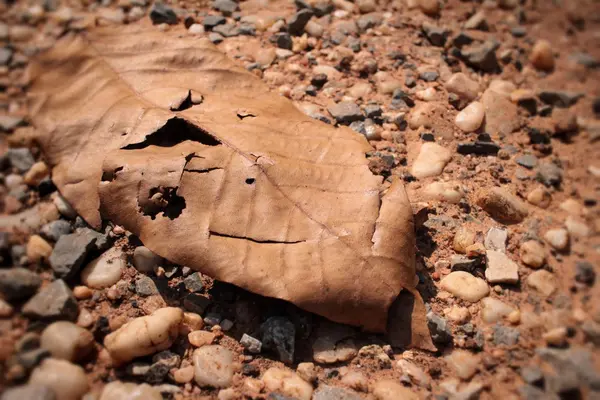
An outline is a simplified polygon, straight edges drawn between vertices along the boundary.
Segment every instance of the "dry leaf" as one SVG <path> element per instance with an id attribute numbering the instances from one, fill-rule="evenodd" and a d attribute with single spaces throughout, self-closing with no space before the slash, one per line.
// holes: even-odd
<path id="1" fill-rule="evenodd" d="M 111 220 L 139 236 L 144 244 L 162 257 L 262 295 L 288 300 L 303 308 L 341 323 L 361 326 L 370 331 L 385 331 L 388 308 L 403 288 L 415 288 L 413 214 L 402 184 L 394 183 L 381 200 L 382 177 L 371 174 L 364 153 L 371 148 L 364 138 L 345 127 L 335 128 L 305 116 L 289 101 L 269 91 L 262 81 L 229 60 L 207 41 L 150 30 L 136 32 L 131 27 L 97 31 L 85 37 L 66 37 L 30 69 L 33 98 L 33 122 L 43 133 L 39 139 L 59 190 L 89 224 L 100 228 L 102 219 Z"/>

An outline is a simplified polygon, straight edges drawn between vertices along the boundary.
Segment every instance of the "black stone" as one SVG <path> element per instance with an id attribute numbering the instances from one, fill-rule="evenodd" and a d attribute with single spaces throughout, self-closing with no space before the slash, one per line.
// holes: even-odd
<path id="1" fill-rule="evenodd" d="M 376 104 L 368 104 L 364 109 L 365 114 L 367 118 L 375 119 L 375 118 L 383 116 L 382 115 L 382 110 L 380 106 Z"/>
<path id="2" fill-rule="evenodd" d="M 271 317 L 264 322 L 261 326 L 262 336 L 262 340 L 264 348 L 275 352 L 278 356 L 279 360 L 287 364 L 291 364 L 294 360 L 295 344 L 295 338 L 296 330 L 294 325 L 291 321 L 284 317 Z"/>
<path id="3" fill-rule="evenodd" d="M 577 103 L 578 100 L 584 96 L 582 93 L 577 93 L 565 91 L 557 91 L 547 90 L 539 93 L 539 97 L 541 101 L 549 105 L 560 108 L 568 108 Z"/>
<path id="4" fill-rule="evenodd" d="M 466 45 L 473 43 L 474 39 L 466 33 L 465 32 L 461 32 L 455 36 L 452 41 L 452 44 L 457 47 L 460 48 Z"/>
<path id="5" fill-rule="evenodd" d="M 212 303 L 210 299 L 206 297 L 202 296 L 198 294 L 188 294 L 184 299 L 183 305 L 185 310 L 202 315 L 203 315 L 207 308 Z"/>
<path id="6" fill-rule="evenodd" d="M 548 162 L 549 163 L 544 163 L 539 166 L 536 176 L 536 179 L 545 185 L 549 187 L 553 186 L 558 187 L 562 183 L 563 175 L 562 169 L 555 164 Z"/>
<path id="7" fill-rule="evenodd" d="M 318 88 L 320 88 L 328 81 L 328 77 L 326 74 L 322 73 L 316 75 L 311 78 L 311 84 Z"/>
<path id="8" fill-rule="evenodd" d="M 317 17 L 321 17 L 325 15 L 329 14 L 334 11 L 335 7 L 334 7 L 333 3 L 332 3 L 328 1 L 323 1 L 315 4 L 312 9 Z"/>
<path id="9" fill-rule="evenodd" d="M 4 269 L 0 270 L 0 292 L 6 300 L 11 301 L 26 299 L 34 295 L 41 285 L 42 281 L 41 277 L 36 273 L 23 268 L 18 267 L 16 268 Z"/>
<path id="10" fill-rule="evenodd" d="M 429 41 L 433 46 L 443 47 L 447 40 L 448 36 L 450 32 L 446 29 L 427 23 L 423 23 L 422 29 L 425 35 Z"/>
<path id="11" fill-rule="evenodd" d="M 312 10 L 306 8 L 299 11 L 291 17 L 288 23 L 288 31 L 291 35 L 296 36 L 300 36 L 304 33 L 304 29 L 309 20 L 311 19 L 314 14 Z"/>
<path id="12" fill-rule="evenodd" d="M 575 280 L 580 283 L 582 283 L 590 286 L 594 284 L 596 276 L 595 268 L 592 264 L 586 261 L 578 261 L 576 264 L 576 271 Z"/>
<path id="13" fill-rule="evenodd" d="M 435 140 L 435 136 L 431 133 L 422 133 L 420 137 L 421 139 L 422 140 L 428 142 L 434 142 Z"/>
<path id="14" fill-rule="evenodd" d="M 174 25 L 178 23 L 178 18 L 172 8 L 160 2 L 155 2 L 150 12 L 150 18 L 153 24 L 160 24 L 165 23 L 170 25 Z"/>
<path id="15" fill-rule="evenodd" d="M 495 52 L 499 45 L 496 41 L 488 41 L 481 44 L 474 46 L 467 50 L 461 50 L 461 56 L 464 61 L 472 67 L 484 72 L 493 73 L 500 71 L 500 67 Z"/>
<path id="16" fill-rule="evenodd" d="M 477 141 L 470 143 L 459 143 L 457 147 L 457 153 L 465 155 L 469 154 L 482 155 L 496 155 L 500 149 L 500 146 L 492 142 L 482 141 Z"/>
<path id="17" fill-rule="evenodd" d="M 404 91 L 400 89 L 395 89 L 391 97 L 395 100 L 402 100 L 407 106 L 412 107 L 415 105 L 414 101 L 409 95 L 409 94 Z"/>
<path id="18" fill-rule="evenodd" d="M 286 33 L 279 33 L 277 34 L 276 35 L 276 39 L 275 39 L 277 47 L 280 48 L 284 49 L 291 50 L 293 46 L 293 42 L 291 37 L 290 34 Z"/>
<path id="19" fill-rule="evenodd" d="M 226 18 L 222 16 L 208 15 L 203 19 L 202 23 L 205 29 L 207 30 L 211 30 L 215 27 L 226 23 Z"/>

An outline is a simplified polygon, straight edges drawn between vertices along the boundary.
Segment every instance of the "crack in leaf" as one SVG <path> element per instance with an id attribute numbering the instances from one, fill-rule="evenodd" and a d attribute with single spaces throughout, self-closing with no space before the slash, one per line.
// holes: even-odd
<path id="1" fill-rule="evenodd" d="M 306 243 L 306 240 L 292 241 L 285 241 L 267 240 L 263 240 L 255 239 L 250 237 L 230 235 L 209 230 L 209 237 L 214 236 L 234 239 L 245 240 L 261 244 L 291 244 Z"/>

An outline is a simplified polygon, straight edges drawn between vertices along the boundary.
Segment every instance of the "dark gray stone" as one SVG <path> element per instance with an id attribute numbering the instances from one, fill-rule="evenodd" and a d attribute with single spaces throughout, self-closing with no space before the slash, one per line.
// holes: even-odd
<path id="1" fill-rule="evenodd" d="M 224 39 L 224 37 L 217 33 L 214 32 L 210 33 L 208 37 L 210 41 L 214 44 L 218 44 L 222 42 Z"/>
<path id="2" fill-rule="evenodd" d="M 34 158 L 31 152 L 28 148 L 12 148 L 6 151 L 6 157 L 9 162 L 10 166 L 16 169 L 21 173 L 27 172 L 35 162 Z"/>
<path id="3" fill-rule="evenodd" d="M 197 272 L 196 272 L 184 278 L 184 284 L 186 288 L 189 292 L 201 292 L 204 287 L 204 286 L 201 279 L 201 274 Z"/>
<path id="4" fill-rule="evenodd" d="M 323 1 L 321 2 L 317 2 L 317 3 L 313 5 L 313 11 L 317 17 L 321 17 L 325 15 L 329 14 L 334 11 L 335 7 L 334 7 L 333 3 L 332 3 L 328 1 Z"/>
<path id="5" fill-rule="evenodd" d="M 293 44 L 293 42 L 291 36 L 287 33 L 278 33 L 276 36 L 275 41 L 278 48 L 286 49 L 288 50 L 292 50 Z"/>
<path id="6" fill-rule="evenodd" d="M 202 296 L 198 294 L 188 294 L 184 299 L 183 305 L 185 310 L 202 315 L 203 315 L 206 310 L 211 303 L 211 301 L 209 298 Z"/>
<path id="7" fill-rule="evenodd" d="M 149 296 L 154 295 L 159 293 L 155 283 L 150 277 L 141 274 L 135 282 L 135 290 L 138 295 L 143 296 Z"/>
<path id="8" fill-rule="evenodd" d="M 516 26 L 511 29 L 511 34 L 515 37 L 519 38 L 524 37 L 526 36 L 527 32 L 526 28 L 523 26 Z"/>
<path id="9" fill-rule="evenodd" d="M 536 179 L 548 187 L 552 186 L 557 187 L 562 183 L 563 175 L 562 169 L 555 164 L 550 162 L 540 164 L 536 175 Z"/>
<path id="10" fill-rule="evenodd" d="M 359 106 L 352 102 L 340 102 L 329 107 L 328 110 L 331 115 L 338 123 L 343 124 L 349 124 L 355 121 L 359 121 L 364 120 L 364 116 L 361 111 Z"/>
<path id="11" fill-rule="evenodd" d="M 493 340 L 496 345 L 500 345 L 503 344 L 508 346 L 512 346 L 517 344 L 520 336 L 520 332 L 515 328 L 506 327 L 501 325 L 495 325 L 493 329 Z"/>
<path id="12" fill-rule="evenodd" d="M 239 8 L 237 3 L 231 0 L 215 0 L 213 3 L 213 9 L 220 11 L 223 15 L 227 16 L 231 16 L 234 12 L 238 10 Z"/>
<path id="13" fill-rule="evenodd" d="M 549 348 L 539 348 L 535 350 L 539 357 L 544 361 L 551 365 L 555 371 L 554 375 L 550 373 L 545 374 L 546 390 L 553 393 L 561 393 L 580 388 L 586 386 L 595 391 L 600 390 L 600 375 L 595 367 L 590 350 L 583 348 L 576 347 L 565 350 Z"/>
<path id="14" fill-rule="evenodd" d="M 17 356 L 17 360 L 19 364 L 23 366 L 26 370 L 30 370 L 34 368 L 42 362 L 45 358 L 49 358 L 51 355 L 49 351 L 45 349 L 38 348 L 38 349 L 31 350 L 26 352 L 19 353 Z"/>
<path id="15" fill-rule="evenodd" d="M 590 286 L 594 284 L 596 276 L 595 268 L 592 264 L 586 261 L 578 261 L 576 264 L 576 272 L 575 279 L 576 281 Z"/>
<path id="16" fill-rule="evenodd" d="M 240 34 L 240 30 L 233 24 L 225 24 L 223 25 L 219 25 L 213 28 L 213 32 L 221 35 L 224 37 L 232 37 L 239 36 Z"/>
<path id="17" fill-rule="evenodd" d="M 367 131 L 366 133 L 365 123 L 362 121 L 354 121 L 348 126 L 354 131 L 363 135 L 366 135 Z"/>
<path id="18" fill-rule="evenodd" d="M 222 16 L 218 16 L 210 15 L 204 18 L 202 23 L 203 23 L 204 28 L 207 30 L 211 30 L 215 27 L 226 23 L 226 18 Z"/>
<path id="19" fill-rule="evenodd" d="M 304 33 L 304 29 L 309 20 L 311 19 L 314 14 L 312 10 L 306 8 L 299 11 L 291 17 L 288 23 L 288 31 L 291 35 L 296 36 L 300 36 Z"/>
<path id="20" fill-rule="evenodd" d="M 165 364 L 171 368 L 176 368 L 180 366 L 181 362 L 181 358 L 179 355 L 168 350 L 159 352 L 152 357 L 152 362 L 155 363 L 161 362 Z"/>
<path id="21" fill-rule="evenodd" d="M 375 118 L 383 116 L 382 115 L 382 110 L 380 106 L 376 104 L 368 104 L 364 109 L 365 114 L 367 118 L 375 119 Z"/>
<path id="22" fill-rule="evenodd" d="M 425 81 L 428 82 L 433 82 L 437 80 L 439 76 L 438 72 L 434 71 L 425 71 L 427 72 L 422 72 L 419 76 L 420 79 Z"/>
<path id="23" fill-rule="evenodd" d="M 473 259 L 469 259 L 468 257 L 460 255 L 453 255 L 450 260 L 451 264 L 451 271 L 462 271 L 471 272 L 481 263 L 477 260 Z"/>
<path id="24" fill-rule="evenodd" d="M 540 100 L 546 104 L 556 107 L 561 108 L 568 108 L 577 103 L 578 100 L 585 95 L 581 93 L 570 92 L 566 91 L 548 90 L 540 92 L 538 96 Z"/>
<path id="25" fill-rule="evenodd" d="M 65 220 L 56 220 L 42 226 L 40 231 L 40 235 L 46 239 L 56 242 L 61 236 L 69 234 L 73 231 L 70 223 Z"/>
<path id="26" fill-rule="evenodd" d="M 428 23 L 424 23 L 422 26 L 422 30 L 429 41 L 433 46 L 443 47 L 445 44 L 450 33 L 447 29 Z"/>
<path id="27" fill-rule="evenodd" d="M 146 372 L 143 376 L 143 380 L 147 383 L 151 385 L 156 385 L 162 383 L 166 378 L 169 373 L 170 369 L 171 369 L 167 363 L 160 362 L 156 362 L 150 366 Z"/>
<path id="28" fill-rule="evenodd" d="M 46 286 L 26 303 L 22 308 L 22 312 L 27 316 L 32 318 L 54 320 L 68 320 L 72 321 L 76 319 L 78 314 L 78 309 L 77 302 L 70 289 L 63 280 L 59 279 Z"/>
<path id="29" fill-rule="evenodd" d="M 16 267 L 18 268 L 2 269 L 0 271 L 0 292 L 7 301 L 15 301 L 29 298 L 36 293 L 42 282 L 42 280 L 38 274 L 24 268 Z"/>
<path id="30" fill-rule="evenodd" d="M 160 24 L 165 23 L 171 25 L 178 24 L 178 18 L 176 14 L 171 7 L 160 2 L 155 2 L 150 12 L 150 18 L 153 24 Z"/>
<path id="31" fill-rule="evenodd" d="M 357 392 L 350 390 L 335 387 L 326 385 L 319 385 L 318 389 L 313 394 L 312 400 L 362 400 L 362 398 Z"/>
<path id="32" fill-rule="evenodd" d="M 472 46 L 471 48 L 461 51 L 461 56 L 467 64 L 484 72 L 492 73 L 500 71 L 500 69 L 495 52 L 499 45 L 496 41 L 488 41 L 481 44 Z"/>
<path id="33" fill-rule="evenodd" d="M 64 279 L 68 279 L 74 276 L 78 273 L 87 257 L 90 252 L 96 249 L 96 242 L 98 239 L 96 232 L 86 228 L 78 230 L 74 233 L 61 236 L 56 243 L 49 260 L 51 266 L 56 276 Z"/>
<path id="34" fill-rule="evenodd" d="M 326 74 L 322 73 L 316 75 L 311 78 L 311 84 L 318 88 L 320 88 L 328 81 L 328 77 Z"/>
<path id="35" fill-rule="evenodd" d="M 500 146 L 492 142 L 484 141 L 477 141 L 469 143 L 459 143 L 457 147 L 457 153 L 465 155 L 469 154 L 482 155 L 496 155 L 500 149 Z"/>
<path id="36" fill-rule="evenodd" d="M 374 12 L 372 13 L 364 14 L 359 17 L 356 24 L 357 24 L 359 31 L 364 32 L 369 29 L 380 25 L 383 21 L 383 16 L 379 13 Z"/>
<path id="37" fill-rule="evenodd" d="M 45 386 L 28 384 L 28 385 L 19 386 L 7 389 L 0 398 L 0 400 L 57 400 L 53 390 Z"/>
<path id="38" fill-rule="evenodd" d="M 533 169 L 537 166 L 538 160 L 534 155 L 529 154 L 525 154 L 520 156 L 515 159 L 515 162 L 519 165 L 529 169 Z"/>
<path id="39" fill-rule="evenodd" d="M 240 341 L 240 343 L 249 353 L 256 354 L 260 353 L 262 349 L 262 342 L 259 340 L 249 335 L 244 333 Z"/>
<path id="40" fill-rule="evenodd" d="M 13 53 L 11 49 L 6 47 L 2 47 L 1 49 L 0 47 L 0 66 L 4 66 L 8 65 L 12 57 Z"/>
<path id="41" fill-rule="evenodd" d="M 294 359 L 295 345 L 295 338 L 296 330 L 294 324 L 285 317 L 271 317 L 264 322 L 261 326 L 263 346 L 267 349 L 274 351 L 282 362 L 289 364 L 293 363 Z"/>
<path id="42" fill-rule="evenodd" d="M 569 59 L 579 64 L 591 69 L 600 68 L 600 61 L 591 55 L 587 53 L 577 52 L 570 55 Z"/>
<path id="43" fill-rule="evenodd" d="M 248 23 L 243 23 L 239 25 L 238 29 L 239 35 L 251 36 L 255 36 L 256 34 L 256 29 L 255 25 Z"/>
<path id="44" fill-rule="evenodd" d="M 445 345 L 451 343 L 453 339 L 452 333 L 448 324 L 446 320 L 438 315 L 432 311 L 427 313 L 427 321 L 429 330 L 431 334 L 432 340 L 437 344 L 441 345 Z"/>

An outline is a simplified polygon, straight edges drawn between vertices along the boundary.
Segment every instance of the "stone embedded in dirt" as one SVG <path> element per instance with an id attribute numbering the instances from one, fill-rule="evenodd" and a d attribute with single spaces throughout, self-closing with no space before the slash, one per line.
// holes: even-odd
<path id="1" fill-rule="evenodd" d="M 444 46 L 450 32 L 446 29 L 429 23 L 425 23 L 422 25 L 422 29 L 430 43 L 435 46 L 442 47 Z"/>
<path id="2" fill-rule="evenodd" d="M 493 340 L 496 345 L 502 345 L 513 346 L 517 344 L 520 336 L 520 332 L 515 328 L 506 327 L 501 325 L 496 324 L 493 329 Z"/>
<path id="3" fill-rule="evenodd" d="M 311 9 L 302 9 L 292 16 L 288 22 L 288 31 L 291 35 L 296 36 L 300 36 L 304 33 L 304 29 L 309 20 L 311 19 L 314 14 Z"/>
<path id="4" fill-rule="evenodd" d="M 565 346 L 568 333 L 568 328 L 564 327 L 559 327 L 551 329 L 546 332 L 542 335 L 542 339 L 550 346 L 560 347 Z"/>
<path id="5" fill-rule="evenodd" d="M 358 393 L 345 389 L 332 386 L 324 385 L 320 385 L 315 391 L 312 397 L 312 400 L 361 400 L 362 398 Z"/>
<path id="6" fill-rule="evenodd" d="M 102 390 L 99 400 L 162 400 L 163 398 L 160 392 L 153 387 L 147 384 L 139 384 L 128 382 L 114 381 L 105 385 Z"/>
<path id="7" fill-rule="evenodd" d="M 450 261 L 452 271 L 468 271 L 468 272 L 472 271 L 479 265 L 479 261 L 475 259 L 471 259 L 467 257 L 459 255 L 452 255 Z"/>
<path id="8" fill-rule="evenodd" d="M 419 386 L 426 388 L 431 388 L 431 379 L 429 375 L 420 367 L 414 363 L 407 360 L 401 359 L 396 363 L 397 367 L 401 370 L 403 374 L 407 375 Z"/>
<path id="9" fill-rule="evenodd" d="M 204 284 L 202 282 L 201 278 L 201 274 L 197 272 L 196 272 L 187 276 L 183 281 L 187 291 L 194 293 L 196 292 L 200 292 L 204 288 Z"/>
<path id="10" fill-rule="evenodd" d="M 510 101 L 509 95 L 499 92 L 498 89 L 493 89 L 490 87 L 482 94 L 481 101 L 485 110 L 485 119 L 482 128 L 486 133 L 493 134 L 508 135 L 519 128 L 519 124 L 518 109 L 516 105 Z"/>
<path id="11" fill-rule="evenodd" d="M 449 355 L 444 358 L 449 367 L 453 369 L 457 376 L 463 380 L 468 380 L 475 375 L 481 362 L 480 356 L 465 350 L 455 349 Z"/>
<path id="12" fill-rule="evenodd" d="M 201 347 L 207 345 L 209 345 L 213 343 L 216 337 L 216 333 L 200 330 L 199 330 L 188 333 L 188 341 L 195 347 Z"/>
<path id="13" fill-rule="evenodd" d="M 552 229 L 548 231 L 544 234 L 544 238 L 546 242 L 550 244 L 553 248 L 559 251 L 566 251 L 569 246 L 569 234 L 567 230 L 562 228 L 560 229 Z"/>
<path id="14" fill-rule="evenodd" d="M 541 294 L 545 297 L 549 297 L 556 291 L 557 287 L 557 281 L 555 276 L 551 273 L 545 270 L 537 270 L 529 275 L 526 281 L 527 285 L 531 287 Z"/>
<path id="15" fill-rule="evenodd" d="M 480 155 L 496 155 L 501 150 L 500 146 L 488 140 L 478 140 L 474 142 L 459 143 L 457 147 L 457 153 L 465 155 L 471 154 Z"/>
<path id="16" fill-rule="evenodd" d="M 195 350 L 192 357 L 195 370 L 195 382 L 201 387 L 225 388 L 231 386 L 233 379 L 233 375 L 239 366 L 234 360 L 234 353 L 222 346 L 218 345 L 206 345 Z"/>
<path id="17" fill-rule="evenodd" d="M 453 182 L 433 182 L 424 187 L 421 193 L 426 200 L 430 200 L 441 201 L 453 204 L 458 204 L 464 196 L 464 192 L 463 192 L 458 184 Z"/>
<path id="18" fill-rule="evenodd" d="M 485 116 L 485 112 L 483 104 L 479 102 L 473 102 L 466 107 L 460 112 L 457 115 L 455 119 L 455 123 L 462 131 L 467 132 L 472 132 L 477 130 L 481 125 L 483 121 Z"/>
<path id="19" fill-rule="evenodd" d="M 64 281 L 59 279 L 44 287 L 23 306 L 22 311 L 25 315 L 31 318 L 54 320 L 67 320 L 74 321 L 77 317 L 78 309 L 77 302 L 70 289 Z"/>
<path id="20" fill-rule="evenodd" d="M 147 248 L 143 246 L 139 246 L 134 250 L 133 259 L 133 263 L 135 268 L 140 272 L 146 274 L 154 273 L 154 269 L 161 265 L 162 261 L 162 257 L 157 255 Z"/>
<path id="21" fill-rule="evenodd" d="M 475 29 L 485 31 L 489 29 L 487 22 L 488 17 L 484 10 L 481 10 L 472 15 L 464 24 L 464 29 L 470 30 Z"/>
<path id="22" fill-rule="evenodd" d="M 78 229 L 75 233 L 61 236 L 57 242 L 49 258 L 50 264 L 56 276 L 65 279 L 69 279 L 78 273 L 89 253 L 96 248 L 96 243 L 98 239 L 97 233 L 89 229 Z"/>
<path id="23" fill-rule="evenodd" d="M 492 227 L 488 231 L 485 238 L 484 243 L 486 249 L 490 250 L 494 250 L 502 252 L 506 252 L 506 244 L 508 237 L 508 230 L 504 229 Z"/>
<path id="24" fill-rule="evenodd" d="M 56 220 L 43 225 L 40 231 L 40 235 L 44 238 L 51 241 L 56 242 L 61 236 L 66 235 L 72 232 L 71 224 L 67 221 L 63 220 Z"/>
<path id="25" fill-rule="evenodd" d="M 522 201 L 518 198 L 504 189 L 497 187 L 492 187 L 492 188 L 480 190 L 477 198 L 476 203 L 486 211 L 491 217 L 500 222 L 508 224 L 521 222 L 528 214 L 528 210 Z"/>
<path id="26" fill-rule="evenodd" d="M 118 247 L 105 252 L 99 257 L 89 263 L 81 272 L 81 281 L 87 286 L 91 288 L 100 289 L 112 286 L 120 280 L 122 273 L 126 267 L 126 262 L 125 255 Z"/>
<path id="27" fill-rule="evenodd" d="M 529 169 L 533 169 L 537 166 L 538 160 L 534 155 L 529 154 L 525 154 L 515 158 L 515 162 L 519 165 Z"/>
<path id="28" fill-rule="evenodd" d="M 460 54 L 464 61 L 472 67 L 487 73 L 497 73 L 500 69 L 496 55 L 496 49 L 499 47 L 499 43 L 492 41 L 487 41 L 483 43 L 472 45 L 466 49 L 462 49 Z"/>
<path id="29" fill-rule="evenodd" d="M 206 30 L 210 30 L 219 25 L 225 24 L 226 22 L 226 18 L 222 16 L 208 15 L 201 21 L 203 25 Z"/>
<path id="30" fill-rule="evenodd" d="M 440 285 L 442 289 L 466 301 L 476 302 L 489 294 L 489 288 L 486 282 L 482 279 L 476 277 L 467 272 L 461 271 L 455 271 L 446 276 L 441 282 Z"/>
<path id="31" fill-rule="evenodd" d="M 3 400 L 58 400 L 53 390 L 49 386 L 41 385 L 28 384 L 26 385 L 18 386 L 7 389 L 2 395 L 1 398 Z"/>
<path id="32" fill-rule="evenodd" d="M 515 308 L 497 299 L 490 297 L 486 297 L 481 300 L 482 309 L 481 314 L 483 321 L 487 323 L 494 323 L 500 321 L 505 317 L 506 317 L 514 311 L 515 311 Z"/>
<path id="33" fill-rule="evenodd" d="M 412 390 L 393 380 L 380 380 L 373 384 L 372 389 L 373 394 L 377 400 L 419 400 L 420 398 L 418 394 Z"/>
<path id="34" fill-rule="evenodd" d="M 420 179 L 432 176 L 440 175 L 447 163 L 451 160 L 452 156 L 451 152 L 447 149 L 435 143 L 427 142 L 422 144 L 419 154 L 413 164 L 411 171 L 412 175 Z"/>
<path id="35" fill-rule="evenodd" d="M 56 207 L 61 215 L 68 219 L 74 219 L 77 217 L 77 213 L 67 201 L 59 194 L 53 198 L 53 202 Z"/>
<path id="36" fill-rule="evenodd" d="M 546 40 L 538 40 L 534 45 L 531 52 L 529 59 L 532 65 L 536 68 L 540 70 L 547 71 L 552 71 L 555 65 L 554 56 L 551 43 Z"/>
<path id="37" fill-rule="evenodd" d="M 166 24 L 173 25 L 178 23 L 178 18 L 176 14 L 171 7 L 160 2 L 155 2 L 150 12 L 150 18 L 154 24 Z"/>
<path id="38" fill-rule="evenodd" d="M 310 400 L 313 393 L 312 385 L 302 379 L 295 373 L 291 371 L 272 367 L 265 372 L 262 378 L 265 388 L 269 392 L 279 393 L 300 400 Z"/>
<path id="39" fill-rule="evenodd" d="M 536 176 L 537 180 L 544 184 L 545 186 L 550 187 L 559 187 L 562 182 L 563 178 L 563 173 L 562 169 L 555 164 L 550 162 L 548 162 L 539 164 L 538 170 Z"/>
<path id="40" fill-rule="evenodd" d="M 487 258 L 487 267 L 485 271 L 485 276 L 487 281 L 492 284 L 501 283 L 516 284 L 519 280 L 518 269 L 518 265 L 510 259 L 507 255 L 502 252 L 493 250 L 489 250 L 486 252 Z"/>
<path id="41" fill-rule="evenodd" d="M 572 237 L 577 237 L 582 238 L 587 237 L 591 234 L 591 230 L 586 223 L 581 220 L 577 218 L 572 216 L 568 216 L 565 220 L 564 224 L 571 238 Z"/>
<path id="42" fill-rule="evenodd" d="M 445 84 L 446 90 L 450 93 L 458 95 L 461 100 L 465 102 L 475 100 L 480 90 L 480 85 L 475 81 L 469 78 L 468 76 L 461 72 L 452 75 Z"/>
<path id="43" fill-rule="evenodd" d="M 357 19 L 356 24 L 360 32 L 364 32 L 371 28 L 381 25 L 383 21 L 383 17 L 381 13 L 373 12 L 368 14 L 362 15 Z"/>
<path id="44" fill-rule="evenodd" d="M 16 267 L 17 268 L 4 269 L 0 269 L 0 292 L 6 300 L 11 301 L 26 299 L 35 294 L 42 282 L 40 275 L 24 268 Z"/>
<path id="45" fill-rule="evenodd" d="M 352 338 L 355 333 L 353 329 L 348 326 L 325 322 L 320 324 L 316 334 L 316 338 L 312 346 L 313 352 L 313 358 L 317 363 L 326 364 L 331 364 L 348 361 L 357 356 L 358 348 Z"/>
<path id="46" fill-rule="evenodd" d="M 544 265 L 546 257 L 544 246 L 536 240 L 530 240 L 523 243 L 520 248 L 520 258 L 523 263 L 528 266 L 535 269 L 542 267 Z"/>
<path id="47" fill-rule="evenodd" d="M 543 90 L 537 94 L 541 101 L 548 105 L 560 108 L 568 108 L 577 103 L 579 99 L 585 95 L 581 93 L 576 93 L 567 91 L 549 90 Z"/>
<path id="48" fill-rule="evenodd" d="M 27 172 L 24 176 L 24 182 L 31 187 L 35 187 L 39 185 L 41 181 L 48 177 L 49 171 L 48 167 L 43 161 L 39 161 L 32 165 L 32 166 Z"/>
<path id="49" fill-rule="evenodd" d="M 11 148 L 6 151 L 5 156 L 9 163 L 9 165 L 16 169 L 21 173 L 25 173 L 34 165 L 35 161 L 31 152 L 28 148 Z"/>
<path id="50" fill-rule="evenodd" d="M 240 343 L 249 353 L 256 354 L 260 353 L 262 349 L 262 342 L 259 340 L 245 333 L 244 333 L 241 339 L 240 338 Z"/>
<path id="51" fill-rule="evenodd" d="M 154 295 L 159 293 L 158 289 L 153 279 L 149 277 L 144 275 L 140 275 L 135 282 L 135 290 L 138 295 L 146 297 Z"/>
<path id="52" fill-rule="evenodd" d="M 47 350 L 52 354 L 52 358 L 61 359 L 74 362 L 84 359 L 94 348 L 94 338 L 91 332 L 72 323 L 67 321 L 58 321 L 45 328 L 41 335 L 40 342 L 40 347 Z"/>
<path id="53" fill-rule="evenodd" d="M 452 342 L 453 338 L 451 330 L 446 320 L 432 311 L 427 313 L 427 320 L 428 326 L 433 342 L 440 345 L 446 345 Z"/>
<path id="54" fill-rule="evenodd" d="M 166 307 L 157 310 L 150 315 L 136 318 L 127 323 L 105 337 L 104 341 L 104 345 L 116 363 L 123 363 L 131 360 L 137 357 L 148 355 L 169 348 L 172 344 L 179 334 L 179 330 L 183 317 L 183 313 L 181 309 L 172 307 Z"/>
<path id="55" fill-rule="evenodd" d="M 591 286 L 594 284 L 596 278 L 596 274 L 594 266 L 590 262 L 584 261 L 577 261 L 576 264 L 576 270 L 575 279 L 577 282 Z"/>
<path id="56" fill-rule="evenodd" d="M 278 356 L 279 360 L 287 364 L 293 364 L 295 348 L 295 338 L 296 330 L 294 325 L 291 321 L 284 317 L 271 317 L 264 322 L 261 326 L 262 336 L 262 341 L 264 348 L 275 352 Z"/>
<path id="57" fill-rule="evenodd" d="M 32 372 L 28 384 L 33 385 L 45 386 L 53 390 L 57 400 L 79 400 L 89 391 L 89 384 L 85 372 L 83 368 L 67 361 L 49 358 L 43 361 L 40 366 L 36 367 Z"/>
<path id="58" fill-rule="evenodd" d="M 342 124 L 349 124 L 355 121 L 359 121 L 364 120 L 364 116 L 359 106 L 352 102 L 341 102 L 328 107 L 329 114 L 339 123 Z"/>

